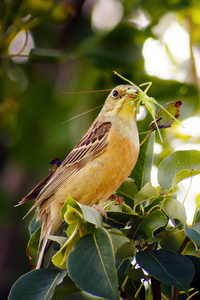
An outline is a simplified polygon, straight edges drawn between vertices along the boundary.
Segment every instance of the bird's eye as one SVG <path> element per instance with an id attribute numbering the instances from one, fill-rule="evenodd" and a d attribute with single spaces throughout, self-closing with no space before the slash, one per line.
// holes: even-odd
<path id="1" fill-rule="evenodd" d="M 118 91 L 116 90 L 115 89 L 112 93 L 113 98 L 114 97 L 117 97 L 118 95 Z"/>

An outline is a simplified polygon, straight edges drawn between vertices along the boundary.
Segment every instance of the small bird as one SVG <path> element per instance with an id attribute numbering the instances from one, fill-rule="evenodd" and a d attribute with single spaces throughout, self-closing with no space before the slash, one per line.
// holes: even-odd
<path id="1" fill-rule="evenodd" d="M 69 195 L 82 204 L 90 206 L 104 202 L 112 195 L 130 174 L 136 164 L 139 152 L 139 139 L 136 121 L 137 96 L 138 92 L 136 87 L 129 85 L 119 85 L 114 88 L 108 96 L 102 109 L 97 117 L 83 137 L 73 149 L 62 163 L 45 178 L 26 196 L 19 202 L 19 206 L 35 198 L 35 202 L 30 211 L 39 206 L 37 221 L 43 218 L 40 240 L 42 244 L 36 268 L 40 268 L 42 263 L 43 257 L 48 244 L 47 235 L 54 235 L 61 225 L 62 221 L 60 214 L 60 210 L 67 199 Z M 132 90 L 130 94 L 125 93 L 128 91 Z"/>

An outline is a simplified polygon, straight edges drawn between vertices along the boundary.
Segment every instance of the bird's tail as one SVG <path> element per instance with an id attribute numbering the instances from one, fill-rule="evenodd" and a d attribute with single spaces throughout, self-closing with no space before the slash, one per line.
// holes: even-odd
<path id="1" fill-rule="evenodd" d="M 48 239 L 48 235 L 53 235 L 57 232 L 63 221 L 62 220 L 60 214 L 60 210 L 62 205 L 52 205 L 46 201 L 46 202 L 43 203 L 39 209 L 38 215 L 36 221 L 43 219 L 39 244 L 39 248 L 41 244 L 41 247 L 38 260 L 36 267 L 36 269 L 42 268 L 41 267 L 45 253 L 51 243 L 52 242 Z"/>

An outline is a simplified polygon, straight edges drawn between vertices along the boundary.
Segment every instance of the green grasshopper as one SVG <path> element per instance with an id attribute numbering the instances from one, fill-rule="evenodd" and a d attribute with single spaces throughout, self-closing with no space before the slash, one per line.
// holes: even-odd
<path id="1" fill-rule="evenodd" d="M 115 71 L 114 70 L 114 74 L 118 76 L 129 83 L 130 85 L 134 86 L 137 90 L 137 97 L 132 101 L 138 101 L 137 108 L 137 113 L 139 113 L 140 104 L 142 103 L 147 109 L 150 113 L 155 123 L 156 127 L 158 131 L 161 142 L 163 142 L 162 138 L 158 125 L 156 121 L 156 106 L 154 105 L 158 105 L 161 108 L 172 118 L 176 121 L 182 126 L 182 124 L 168 111 L 160 104 L 153 98 L 148 96 L 147 93 L 152 84 L 152 82 L 149 82 L 141 84 L 139 87 L 132 82 L 121 75 Z M 126 93 L 130 95 L 136 93 L 134 90 L 127 90 Z M 147 85 L 147 86 L 144 92 L 143 90 L 139 88 L 145 85 Z"/>

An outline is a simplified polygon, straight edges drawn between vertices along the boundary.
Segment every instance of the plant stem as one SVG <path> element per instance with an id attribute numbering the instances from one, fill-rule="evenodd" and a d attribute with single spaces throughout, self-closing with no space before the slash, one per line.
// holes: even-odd
<path id="1" fill-rule="evenodd" d="M 153 300 L 161 300 L 161 282 L 156 279 L 152 277 L 151 276 L 151 281 Z"/>

